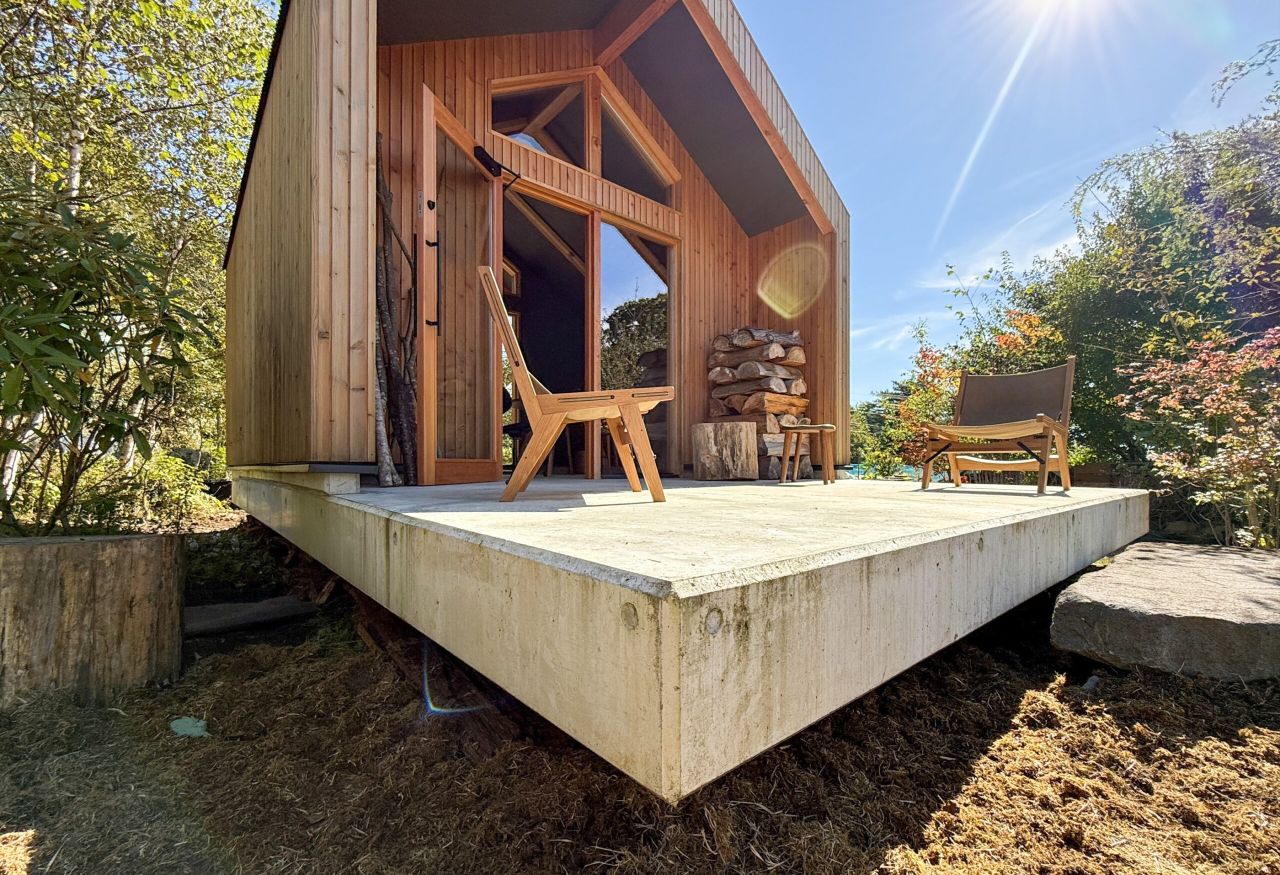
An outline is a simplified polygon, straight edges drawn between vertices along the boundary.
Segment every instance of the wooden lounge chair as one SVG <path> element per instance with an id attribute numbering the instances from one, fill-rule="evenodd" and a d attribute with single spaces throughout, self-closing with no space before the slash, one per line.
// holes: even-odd
<path id="1" fill-rule="evenodd" d="M 492 318 L 499 327 L 517 395 L 532 433 L 500 500 L 508 503 L 524 490 L 568 424 L 605 419 L 632 492 L 642 491 L 637 464 L 654 502 L 666 500 L 642 416 L 660 403 L 674 399 L 675 392 L 672 386 L 553 394 L 527 370 L 505 306 L 496 276 L 490 267 L 482 266 L 478 269 Z"/>
<path id="2" fill-rule="evenodd" d="M 1028 373 L 1001 375 L 974 375 L 962 372 L 953 423 L 946 425 L 929 423 L 921 489 L 929 489 L 933 463 L 939 456 L 946 455 L 954 486 L 961 486 L 961 470 L 1012 471 L 1038 471 L 1038 494 L 1045 494 L 1050 469 L 1057 470 L 1064 492 L 1071 488 L 1067 446 L 1075 360 L 1073 355 L 1063 365 Z M 964 453 L 1025 454 L 1032 458 L 1023 460 L 995 460 L 969 456 Z"/>

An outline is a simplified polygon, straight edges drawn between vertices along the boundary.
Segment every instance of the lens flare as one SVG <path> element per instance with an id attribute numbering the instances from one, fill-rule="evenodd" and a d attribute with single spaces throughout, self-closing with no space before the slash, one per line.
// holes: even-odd
<path id="1" fill-rule="evenodd" d="M 789 319 L 796 318 L 807 310 L 820 297 L 830 278 L 830 259 L 824 246 L 813 242 L 805 242 L 787 248 L 774 257 L 764 269 L 757 284 L 757 296 L 778 315 Z"/>
<path id="2" fill-rule="evenodd" d="M 425 637 L 422 642 L 422 669 L 421 690 L 423 705 L 423 712 L 418 722 L 423 722 L 432 717 L 444 717 L 459 716 L 486 710 L 491 706 L 485 705 L 458 707 L 448 707 L 437 705 L 432 698 L 428 680 L 429 646 Z"/>

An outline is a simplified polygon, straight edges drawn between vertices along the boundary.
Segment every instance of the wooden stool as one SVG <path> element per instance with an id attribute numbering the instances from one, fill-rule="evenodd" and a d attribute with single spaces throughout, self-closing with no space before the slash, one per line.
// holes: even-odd
<path id="1" fill-rule="evenodd" d="M 798 479 L 800 467 L 800 448 L 801 436 L 811 435 L 811 455 L 813 448 L 813 437 L 819 437 L 821 441 L 821 449 L 823 468 L 823 485 L 835 482 L 834 465 L 834 441 L 835 425 L 823 423 L 814 424 L 802 420 L 799 424 L 791 426 L 781 426 L 784 437 L 780 484 L 786 484 L 788 465 L 793 450 L 795 455 L 793 466 L 792 481 Z"/>

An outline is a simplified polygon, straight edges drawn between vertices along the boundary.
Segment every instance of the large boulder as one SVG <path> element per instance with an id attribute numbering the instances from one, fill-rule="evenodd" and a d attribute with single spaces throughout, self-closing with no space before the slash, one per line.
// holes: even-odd
<path id="1" fill-rule="evenodd" d="M 1051 636 L 1054 646 L 1122 668 L 1143 666 L 1181 674 L 1247 680 L 1280 677 L 1280 555 L 1269 552 L 1162 543 L 1138 543 L 1121 552 L 1107 567 L 1084 575 L 1060 594 L 1053 615 Z"/>

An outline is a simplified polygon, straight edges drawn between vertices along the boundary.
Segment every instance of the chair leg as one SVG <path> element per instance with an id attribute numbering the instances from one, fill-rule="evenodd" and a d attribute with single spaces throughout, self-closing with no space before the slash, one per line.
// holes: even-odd
<path id="1" fill-rule="evenodd" d="M 927 490 L 931 484 L 933 460 L 927 458 L 922 467 L 922 476 L 921 485 L 922 491 Z"/>
<path id="2" fill-rule="evenodd" d="M 1069 467 L 1067 443 L 1066 439 L 1059 435 L 1056 439 L 1057 452 L 1059 457 L 1058 470 L 1062 488 L 1064 492 L 1071 490 L 1071 479 Z"/>
<path id="3" fill-rule="evenodd" d="M 1047 489 L 1049 470 L 1049 456 L 1052 445 L 1052 437 L 1046 437 L 1039 442 L 1037 446 L 1041 460 L 1039 464 L 1037 486 L 1037 494 L 1042 495 L 1046 493 Z"/>
<path id="4" fill-rule="evenodd" d="M 793 481 L 798 482 L 801 462 L 801 448 L 804 436 L 796 432 L 793 449 L 794 454 L 791 478 Z M 812 440 L 811 442 L 811 453 L 812 451 Z"/>
<path id="5" fill-rule="evenodd" d="M 622 418 L 636 455 L 636 460 L 654 502 L 665 502 L 665 495 L 652 449 L 647 434 L 642 415 L 637 405 L 626 405 L 620 408 Z"/>
<path id="6" fill-rule="evenodd" d="M 821 432 L 821 440 L 823 455 L 824 486 L 835 482 L 834 467 L 834 432 L 825 430 Z"/>
<path id="7" fill-rule="evenodd" d="M 554 446 L 565 426 L 564 414 L 541 421 L 535 429 L 528 446 L 522 455 L 500 499 L 503 502 L 510 502 L 527 487 L 528 483 L 536 473 L 547 455 Z"/>
<path id="8" fill-rule="evenodd" d="M 621 465 L 626 475 L 631 491 L 640 492 L 642 488 L 629 442 L 627 440 L 620 418 L 612 418 L 605 420 Z"/>
<path id="9" fill-rule="evenodd" d="M 958 460 L 957 454 L 953 453 L 946 454 L 953 486 L 959 488 L 962 484 L 962 474 Z"/>
<path id="10" fill-rule="evenodd" d="M 781 485 L 786 483 L 791 451 L 795 434 L 789 431 L 784 433 L 784 441 L 781 462 L 781 469 L 779 483 Z"/>

